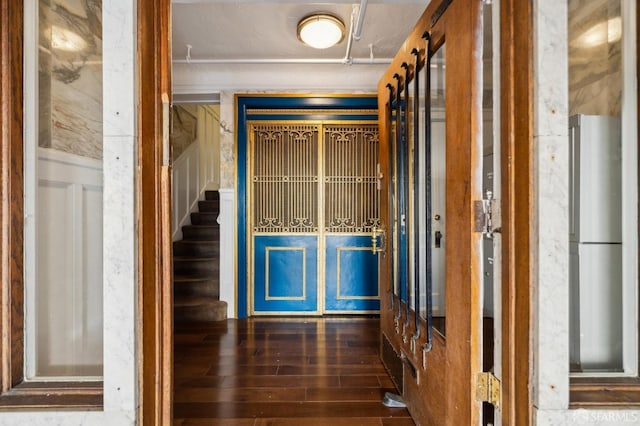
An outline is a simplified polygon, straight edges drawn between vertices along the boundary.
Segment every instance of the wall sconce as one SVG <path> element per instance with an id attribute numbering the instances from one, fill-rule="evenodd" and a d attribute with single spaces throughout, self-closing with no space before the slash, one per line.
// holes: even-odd
<path id="1" fill-rule="evenodd" d="M 326 49 L 339 43 L 344 39 L 345 33 L 345 27 L 343 22 L 337 17 L 327 14 L 314 14 L 304 18 L 298 23 L 297 30 L 297 35 L 300 41 L 312 47 L 319 49 Z"/>

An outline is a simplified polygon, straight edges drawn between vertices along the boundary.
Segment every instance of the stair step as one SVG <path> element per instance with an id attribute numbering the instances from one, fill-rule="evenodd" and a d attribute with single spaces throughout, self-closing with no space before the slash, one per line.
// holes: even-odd
<path id="1" fill-rule="evenodd" d="M 217 220 L 219 215 L 218 213 L 212 212 L 192 212 L 191 215 L 191 225 L 214 225 L 218 224 Z"/>
<path id="2" fill-rule="evenodd" d="M 197 257 L 214 257 L 219 256 L 220 250 L 220 245 L 219 241 L 214 241 L 184 240 L 180 240 L 173 243 L 173 252 L 175 257 L 184 257 L 188 256 Z"/>
<path id="3" fill-rule="evenodd" d="M 219 263 L 220 245 L 219 241 L 220 229 L 217 222 L 220 204 L 218 191 L 205 191 L 205 200 L 198 201 L 198 212 L 191 213 L 191 225 L 182 226 L 183 240 L 173 242 L 173 258 L 174 278 L 173 282 L 174 300 L 174 318 L 176 323 L 185 322 L 209 322 L 225 320 L 227 316 L 227 303 L 219 300 Z"/>
<path id="4" fill-rule="evenodd" d="M 211 297 L 178 297 L 174 299 L 174 322 L 209 322 L 226 320 L 227 316 L 227 303 Z"/>
<path id="5" fill-rule="evenodd" d="M 200 212 L 211 212 L 218 213 L 219 211 L 219 200 L 200 200 L 202 201 L 198 201 L 198 207 Z"/>
<path id="6" fill-rule="evenodd" d="M 174 256 L 173 262 L 174 272 L 174 277 L 180 276 L 197 277 L 208 277 L 219 276 L 219 263 L 215 258 L 209 257 L 202 258 L 188 257 L 180 257 Z"/>
<path id="7" fill-rule="evenodd" d="M 209 191 L 205 191 L 205 199 L 208 200 L 219 200 L 219 197 L 220 195 L 218 191 L 211 191 L 207 190 Z"/>
<path id="8" fill-rule="evenodd" d="M 212 297 L 219 300 L 219 280 L 217 277 L 211 278 L 194 277 L 188 276 L 190 277 L 174 277 L 174 298 L 195 297 Z"/>
<path id="9" fill-rule="evenodd" d="M 183 235 L 183 240 L 206 240 L 210 241 L 215 240 L 219 240 L 219 227 L 216 223 L 216 225 L 186 225 L 182 227 Z"/>

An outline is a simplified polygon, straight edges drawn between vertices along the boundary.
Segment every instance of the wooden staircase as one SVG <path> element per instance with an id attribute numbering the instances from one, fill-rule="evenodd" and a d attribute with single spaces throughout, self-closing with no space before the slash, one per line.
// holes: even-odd
<path id="1" fill-rule="evenodd" d="M 205 200 L 198 202 L 199 211 L 191 214 L 191 225 L 182 226 L 183 239 L 173 242 L 174 291 L 174 322 L 209 322 L 227 320 L 227 303 L 219 300 L 219 274 L 220 230 L 217 221 L 219 213 L 219 193 L 215 191 L 205 191 Z"/>

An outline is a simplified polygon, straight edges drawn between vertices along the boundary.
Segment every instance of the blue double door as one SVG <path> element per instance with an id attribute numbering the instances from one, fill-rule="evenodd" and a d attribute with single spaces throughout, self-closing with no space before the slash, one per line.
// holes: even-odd
<path id="1" fill-rule="evenodd" d="M 379 312 L 378 257 L 372 249 L 372 236 L 378 225 L 377 154 L 378 150 L 377 125 L 368 123 L 305 122 L 251 123 L 249 129 L 251 155 L 249 183 L 250 225 L 251 278 L 252 315 L 358 313 Z"/>

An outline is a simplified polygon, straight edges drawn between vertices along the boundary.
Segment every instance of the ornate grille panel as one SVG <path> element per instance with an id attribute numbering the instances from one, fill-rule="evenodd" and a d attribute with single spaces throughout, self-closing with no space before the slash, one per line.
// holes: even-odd
<path id="1" fill-rule="evenodd" d="M 310 125 L 254 124 L 250 131 L 253 153 L 253 232 L 278 232 L 301 233 L 318 231 L 318 151 L 319 125 Z"/>
<path id="2" fill-rule="evenodd" d="M 373 227 L 379 225 L 377 180 L 378 146 L 378 125 L 329 125 L 323 128 L 323 132 L 325 148 L 325 175 L 324 179 L 325 189 L 325 231 L 342 233 L 371 232 Z"/>

